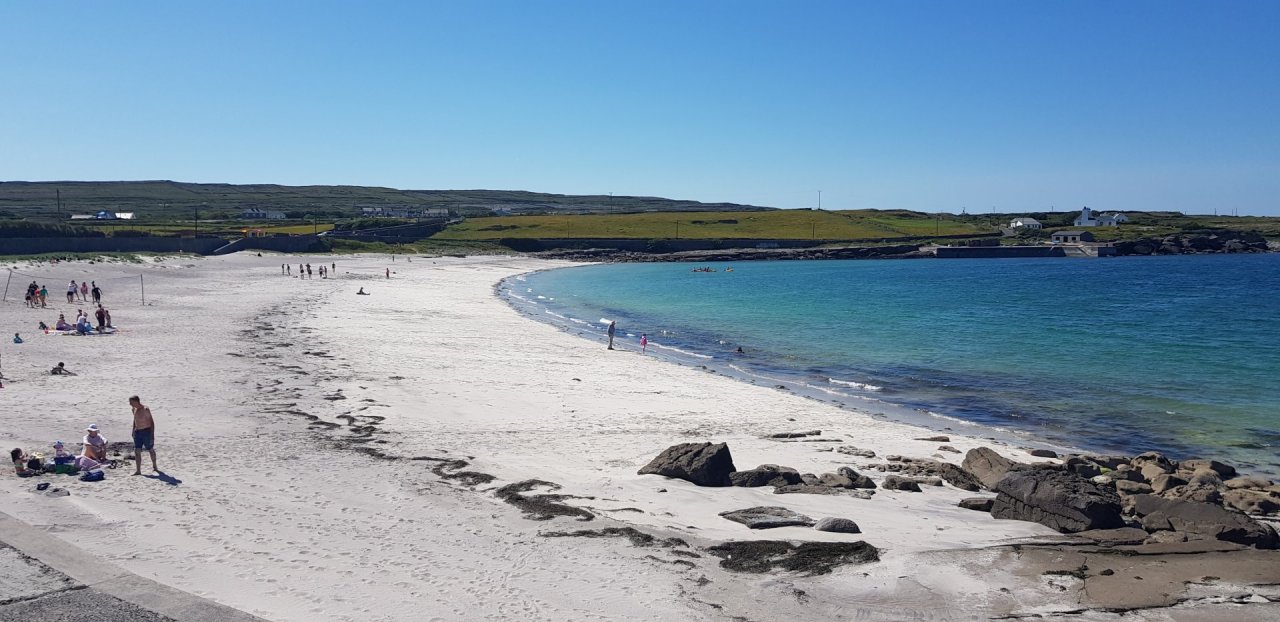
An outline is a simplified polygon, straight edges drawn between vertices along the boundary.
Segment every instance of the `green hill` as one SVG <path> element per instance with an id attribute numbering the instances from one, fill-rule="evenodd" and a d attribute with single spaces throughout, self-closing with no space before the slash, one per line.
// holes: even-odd
<path id="1" fill-rule="evenodd" d="M 362 207 L 388 207 L 414 209 L 445 208 L 460 216 L 487 215 L 496 210 L 517 213 L 599 213 L 653 211 L 752 211 L 772 208 L 724 203 L 711 204 L 653 197 L 594 195 L 565 195 L 503 190 L 408 190 L 362 186 L 307 186 L 208 184 L 161 181 L 88 182 L 84 181 L 36 182 L 0 182 L 0 217 L 58 219 L 73 213 L 90 213 L 103 210 L 135 213 L 141 218 L 160 220 L 165 218 L 188 219 L 197 208 L 203 218 L 233 218 L 247 208 L 284 211 L 295 219 L 308 214 L 328 219 L 357 217 Z M 61 193 L 61 213 L 57 205 Z"/>

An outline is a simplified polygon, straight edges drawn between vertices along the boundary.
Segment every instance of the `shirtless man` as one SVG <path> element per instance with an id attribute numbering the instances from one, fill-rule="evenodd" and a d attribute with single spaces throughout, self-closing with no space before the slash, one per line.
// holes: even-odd
<path id="1" fill-rule="evenodd" d="M 150 410 L 140 402 L 140 398 L 135 395 L 128 399 L 131 406 L 133 415 L 133 427 L 132 432 L 135 448 L 136 471 L 133 475 L 141 475 L 142 461 L 142 449 L 148 450 L 154 471 L 159 472 L 156 462 L 156 454 L 154 448 L 154 440 L 155 424 Z"/>

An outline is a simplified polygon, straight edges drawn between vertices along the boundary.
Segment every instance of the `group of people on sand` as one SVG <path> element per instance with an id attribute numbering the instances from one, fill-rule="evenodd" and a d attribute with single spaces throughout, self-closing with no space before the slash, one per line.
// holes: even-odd
<path id="1" fill-rule="evenodd" d="M 78 284 L 75 280 L 71 280 L 67 287 L 66 295 L 68 304 L 76 302 L 89 302 L 91 295 L 93 303 L 97 304 L 101 302 L 102 292 L 95 282 L 82 282 Z M 25 300 L 25 306 L 32 308 L 38 307 L 47 308 L 48 290 L 46 285 L 38 285 L 34 280 L 28 285 Z"/>
<path id="2" fill-rule="evenodd" d="M 83 473 L 82 478 L 87 480 L 102 479 L 101 471 L 102 467 L 115 468 L 116 462 L 107 456 L 108 442 L 96 423 L 86 426 L 81 452 L 77 456 L 70 453 L 60 439 L 52 444 L 53 454 L 47 457 L 39 453 L 29 454 L 19 447 L 10 452 L 17 477 L 30 477 L 50 473 L 74 474 L 78 472 Z M 128 399 L 133 415 L 133 429 L 132 434 L 135 453 L 134 458 L 136 465 L 135 475 L 141 475 L 143 449 L 149 452 L 153 471 L 160 473 L 157 466 L 154 445 L 155 422 L 150 409 L 141 403 L 139 396 L 133 396 Z"/>
<path id="3" fill-rule="evenodd" d="M 85 335 L 95 331 L 102 332 L 109 328 L 114 328 L 109 310 L 99 304 L 94 315 L 96 325 L 90 320 L 90 316 L 82 309 L 77 310 L 77 315 L 74 323 L 68 323 L 64 314 L 60 313 L 52 329 L 60 332 L 73 331 L 78 334 Z M 47 324 L 40 322 L 38 328 L 46 332 L 51 330 Z"/>
<path id="4" fill-rule="evenodd" d="M 307 263 L 298 265 L 298 278 L 313 278 L 313 272 L 311 264 Z M 336 263 L 332 263 L 328 268 L 322 264 L 318 266 L 318 272 L 322 279 L 327 278 L 333 270 L 336 270 Z M 281 274 L 288 276 L 292 276 L 292 266 L 289 264 L 282 264 L 281 269 Z"/>

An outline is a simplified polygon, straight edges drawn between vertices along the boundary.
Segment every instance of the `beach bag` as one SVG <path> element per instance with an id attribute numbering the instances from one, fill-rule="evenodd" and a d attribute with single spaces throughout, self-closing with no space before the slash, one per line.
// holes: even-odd
<path id="1" fill-rule="evenodd" d="M 35 471 L 43 471 L 43 464 L 40 458 L 32 458 L 28 459 L 27 464 L 27 469 Z"/>
<path id="2" fill-rule="evenodd" d="M 80 480 L 86 482 L 101 481 L 105 479 L 105 473 L 101 471 L 92 471 L 87 473 L 86 473 L 80 477 Z"/>

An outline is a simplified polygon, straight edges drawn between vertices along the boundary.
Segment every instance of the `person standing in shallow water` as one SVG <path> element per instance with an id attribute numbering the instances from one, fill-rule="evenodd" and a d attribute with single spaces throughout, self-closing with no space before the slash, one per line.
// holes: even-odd
<path id="1" fill-rule="evenodd" d="M 615 336 L 616 326 L 616 321 L 610 321 L 607 331 L 608 339 L 608 350 L 614 350 L 613 344 Z"/>
<path id="2" fill-rule="evenodd" d="M 646 352 L 648 342 L 647 338 L 647 334 L 642 333 L 640 340 L 640 344 L 642 348 L 642 353 Z"/>

